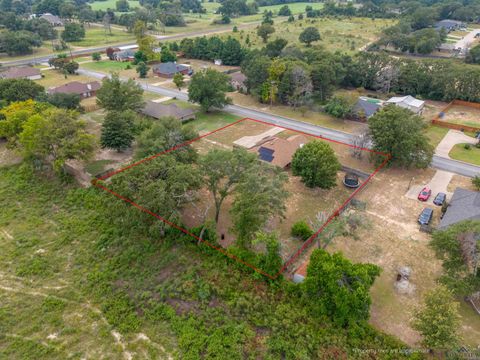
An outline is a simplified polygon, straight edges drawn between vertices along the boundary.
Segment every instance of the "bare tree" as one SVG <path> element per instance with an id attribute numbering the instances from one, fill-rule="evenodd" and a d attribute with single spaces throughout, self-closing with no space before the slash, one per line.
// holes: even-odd
<path id="1" fill-rule="evenodd" d="M 111 17 L 109 13 L 108 12 L 104 15 L 103 20 L 103 24 L 105 32 L 106 35 L 108 31 L 109 36 L 110 35 L 112 34 L 111 27 Z"/>
<path id="2" fill-rule="evenodd" d="M 350 150 L 352 157 L 359 159 L 361 159 L 363 155 L 363 151 L 362 148 L 367 148 L 371 142 L 371 138 L 368 129 L 364 129 L 359 133 L 354 136 L 352 140 L 352 145 L 355 145 Z"/>
<path id="3" fill-rule="evenodd" d="M 291 71 L 292 93 L 288 98 L 289 104 L 295 108 L 296 108 L 307 103 L 311 96 L 313 90 L 313 86 L 309 75 L 305 69 L 299 66 L 295 66 Z"/>

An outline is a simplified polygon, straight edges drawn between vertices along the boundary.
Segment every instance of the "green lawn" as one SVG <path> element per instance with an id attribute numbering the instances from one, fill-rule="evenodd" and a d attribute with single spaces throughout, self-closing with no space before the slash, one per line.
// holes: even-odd
<path id="1" fill-rule="evenodd" d="M 426 135 L 430 140 L 431 145 L 435 147 L 437 146 L 447 133 L 450 129 L 438 126 L 429 125 L 425 132 Z"/>
<path id="2" fill-rule="evenodd" d="M 306 6 L 310 6 L 314 9 L 322 9 L 323 7 L 323 3 L 315 2 L 311 3 L 307 2 L 297 2 L 299 3 L 294 3 L 275 5 L 267 6 L 263 6 L 259 8 L 259 13 L 263 13 L 266 9 L 266 11 L 271 11 L 275 14 L 277 14 L 279 9 L 285 5 L 287 5 L 290 9 L 292 13 L 292 14 L 297 15 L 295 14 L 305 13 L 305 10 Z"/>
<path id="3" fill-rule="evenodd" d="M 383 29 L 394 24 L 395 21 L 386 19 L 352 18 L 337 19 L 331 18 L 319 18 L 315 19 L 309 19 L 297 20 L 292 23 L 284 22 L 275 22 L 275 33 L 271 36 L 269 40 L 273 40 L 277 38 L 282 38 L 286 40 L 291 44 L 301 45 L 298 40 L 300 33 L 307 27 L 311 26 L 316 27 L 319 31 L 322 39 L 314 44 L 320 45 L 331 51 L 338 50 L 351 53 L 356 51 L 376 39 Z M 231 36 L 237 39 L 245 46 L 253 48 L 259 48 L 264 46 L 262 39 L 257 36 L 255 28 L 222 34 L 223 37 Z M 245 44 L 248 36 L 251 45 Z"/>
<path id="4" fill-rule="evenodd" d="M 81 63 L 81 68 L 89 69 L 90 70 L 109 73 L 110 72 L 117 72 L 122 70 L 126 70 L 127 65 L 133 66 L 128 62 L 121 62 L 109 60 L 101 60 L 99 61 L 95 61 L 82 64 Z"/>
<path id="5" fill-rule="evenodd" d="M 456 144 L 452 149 L 448 155 L 453 159 L 462 161 L 476 165 L 480 165 L 480 149 L 472 145 L 468 151 L 463 144 Z"/>
<path id="6" fill-rule="evenodd" d="M 213 111 L 208 113 L 202 112 L 198 112 L 196 115 L 196 119 L 190 122 L 190 123 L 194 125 L 195 129 L 200 132 L 203 131 L 209 132 L 217 129 L 232 123 L 242 118 L 222 111 Z"/>
<path id="7" fill-rule="evenodd" d="M 84 39 L 80 41 L 76 42 L 72 42 L 71 45 L 77 47 L 87 47 L 96 46 L 104 44 L 110 44 L 130 42 L 135 40 L 134 34 L 112 28 L 112 34 L 106 33 L 104 29 L 100 27 L 86 27 L 86 35 Z"/>
<path id="8" fill-rule="evenodd" d="M 118 0 L 107 0 L 105 1 L 95 1 L 89 4 L 94 11 L 99 10 L 105 10 L 110 9 L 115 10 L 116 8 L 116 1 Z M 128 0 L 129 5 L 131 10 L 137 7 L 141 7 L 139 1 L 135 0 Z"/>

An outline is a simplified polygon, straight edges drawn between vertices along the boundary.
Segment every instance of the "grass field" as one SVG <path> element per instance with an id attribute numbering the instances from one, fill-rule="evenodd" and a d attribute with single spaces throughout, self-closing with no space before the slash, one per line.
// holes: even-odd
<path id="1" fill-rule="evenodd" d="M 105 10 L 110 9 L 115 10 L 116 8 L 116 1 L 118 0 L 108 0 L 104 1 L 95 1 L 89 4 L 94 11 L 99 10 Z M 131 10 L 137 7 L 140 7 L 140 4 L 138 0 L 128 0 L 129 5 Z"/>
<path id="2" fill-rule="evenodd" d="M 126 43 L 127 42 L 134 41 L 135 39 L 134 34 L 112 28 L 112 33 L 110 34 L 105 32 L 104 28 L 94 27 L 86 27 L 86 35 L 84 39 L 78 42 L 72 42 L 71 45 L 75 47 L 87 47 L 96 46 L 104 44 Z"/>
<path id="3" fill-rule="evenodd" d="M 425 131 L 425 132 L 427 136 L 430 140 L 431 145 L 435 147 L 437 146 L 447 133 L 450 130 L 447 128 L 436 126 L 429 125 Z"/>
<path id="4" fill-rule="evenodd" d="M 107 73 L 112 72 L 117 72 L 125 70 L 128 65 L 130 65 L 131 69 L 135 67 L 128 62 L 121 62 L 109 60 L 101 60 L 99 61 L 94 61 L 81 64 L 81 68 L 90 69 L 88 70 L 103 72 Z"/>
<path id="5" fill-rule="evenodd" d="M 270 41 L 279 38 L 284 38 L 291 44 L 300 45 L 298 38 L 303 29 L 310 26 L 316 27 L 319 31 L 322 39 L 313 45 L 320 45 L 331 51 L 339 50 L 347 52 L 353 52 L 374 41 L 383 29 L 393 24 L 393 20 L 378 19 L 374 20 L 367 18 L 353 18 L 347 19 L 320 18 L 318 19 L 308 19 L 298 20 L 292 23 L 284 22 L 275 24 L 276 32 L 271 36 Z M 247 35 L 250 41 L 250 47 L 257 48 L 265 46 L 262 40 L 257 36 L 255 28 L 232 33 L 225 34 L 221 36 L 232 36 L 236 38 L 243 44 L 247 46 L 246 41 Z"/>
<path id="6" fill-rule="evenodd" d="M 465 144 L 457 144 L 450 150 L 449 156 L 453 159 L 458 160 L 476 165 L 480 165 L 480 149 L 472 145 L 471 145 L 469 149 L 465 149 Z"/>
<path id="7" fill-rule="evenodd" d="M 35 81 L 37 83 L 43 86 L 47 89 L 50 87 L 55 87 L 74 81 L 84 82 L 88 82 L 96 80 L 96 79 L 87 76 L 81 75 L 68 75 L 66 76 L 62 73 L 56 70 L 48 70 L 42 71 L 43 78 Z"/>

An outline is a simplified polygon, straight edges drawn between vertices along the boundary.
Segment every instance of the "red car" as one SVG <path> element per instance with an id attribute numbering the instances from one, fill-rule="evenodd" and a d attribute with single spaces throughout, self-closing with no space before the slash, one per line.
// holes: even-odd
<path id="1" fill-rule="evenodd" d="M 427 201 L 431 195 L 432 191 L 428 187 L 424 187 L 421 191 L 418 196 L 418 200 L 423 201 Z"/>

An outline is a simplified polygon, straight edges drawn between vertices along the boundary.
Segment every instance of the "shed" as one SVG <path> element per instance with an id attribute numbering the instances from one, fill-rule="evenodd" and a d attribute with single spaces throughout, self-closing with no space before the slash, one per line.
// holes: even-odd
<path id="1" fill-rule="evenodd" d="M 423 111 L 425 106 L 425 102 L 414 97 L 409 95 L 401 97 L 394 97 L 390 98 L 387 102 L 387 104 L 394 104 L 397 106 L 408 109 L 417 114 L 421 114 Z"/>
<path id="2" fill-rule="evenodd" d="M 52 26 L 56 27 L 63 26 L 64 24 L 64 22 L 57 16 L 50 13 L 43 13 L 39 18 L 43 19 L 50 23 Z"/>

